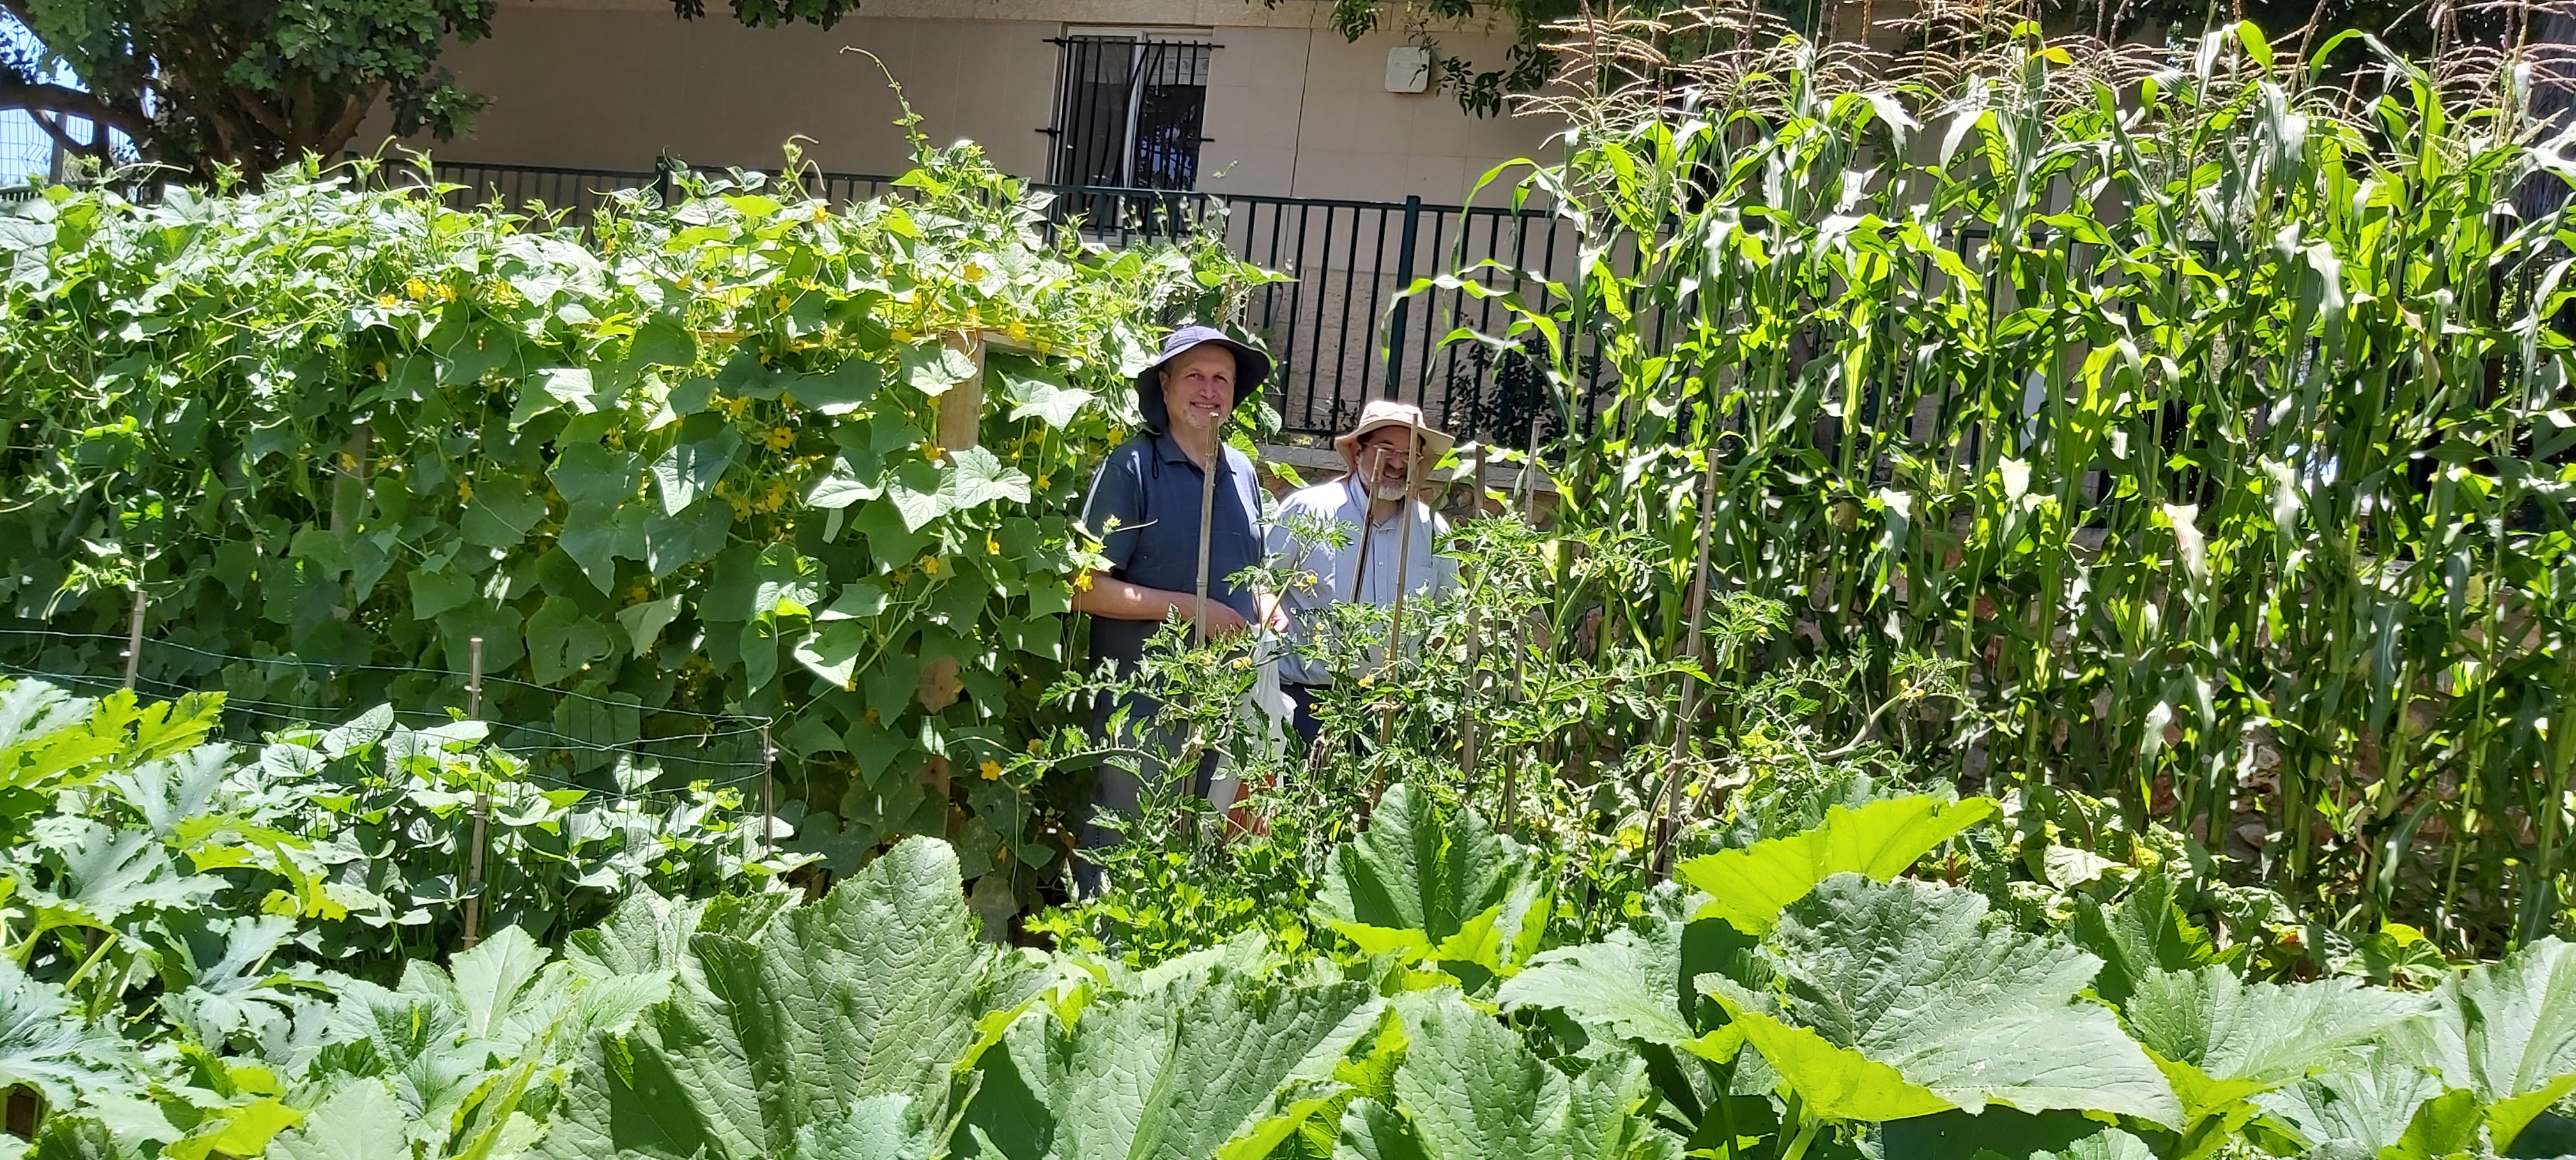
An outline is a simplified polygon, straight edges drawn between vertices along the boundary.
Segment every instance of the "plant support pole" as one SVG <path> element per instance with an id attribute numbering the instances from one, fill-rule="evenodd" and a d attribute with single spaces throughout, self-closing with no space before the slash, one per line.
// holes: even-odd
<path id="1" fill-rule="evenodd" d="M 1400 521 L 1395 593 L 1392 600 L 1387 655 L 1381 670 L 1392 670 L 1400 654 L 1405 599 L 1409 580 L 1410 549 L 1413 542 L 1414 515 L 1420 483 L 1422 442 L 1417 424 L 1407 420 L 1409 450 L 1405 494 L 1398 510 Z M 1391 745 L 1395 712 L 1395 706 L 1391 696 L 1381 714 L 1381 750 Z"/>
<path id="2" fill-rule="evenodd" d="M 122 688 L 129 693 L 135 689 L 139 672 L 140 647 L 145 620 L 146 600 L 143 588 L 138 581 L 134 594 L 129 623 L 129 635 L 124 657 L 125 663 Z"/>
<path id="3" fill-rule="evenodd" d="M 1224 469 L 1227 446 L 1223 434 L 1224 422 L 1220 420 L 1214 446 L 1208 463 L 1203 470 L 1202 502 L 1198 529 L 1194 624 L 1195 638 L 1198 646 L 1204 648 L 1208 642 L 1207 616 L 1210 570 L 1213 505 L 1218 474 Z"/>
<path id="4" fill-rule="evenodd" d="M 1658 798 L 1653 878 L 1659 882 L 1669 876 L 1677 829 L 1675 821 L 1678 812 L 1683 763 L 1688 751 L 1691 721 L 1696 709 L 1697 680 L 1685 674 L 1680 695 L 1666 781 Z M 1688 600 L 1688 635 L 1684 654 L 1695 663 L 1703 658 L 1702 630 L 1707 594 L 1707 577 L 1719 464 L 1715 443 L 1707 449 L 1708 462 L 1701 490 L 1697 548 Z"/>
<path id="5" fill-rule="evenodd" d="M 489 816 L 488 785 L 478 789 L 465 893 L 463 948 L 470 950 L 479 943 L 481 920 L 479 890 L 483 873 L 484 850 Z M 477 636 L 469 639 L 468 717 L 480 720 L 481 683 L 483 663 L 483 638 Z M 479 758 L 476 767 L 481 771 Z"/>
<path id="6" fill-rule="evenodd" d="M 1467 674 L 1458 716 L 1459 748 L 1459 765 L 1470 792 L 1475 787 L 1478 752 L 1478 738 L 1475 694 L 1481 682 L 1481 624 L 1472 618 L 1467 625 Z M 1488 446 L 1481 441 L 1476 448 L 1471 487 L 1471 503 L 1477 518 L 1483 514 Z"/>

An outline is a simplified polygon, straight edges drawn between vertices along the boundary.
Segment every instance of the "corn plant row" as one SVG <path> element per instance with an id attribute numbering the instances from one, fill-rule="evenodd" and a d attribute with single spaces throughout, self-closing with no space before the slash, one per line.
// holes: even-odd
<path id="1" fill-rule="evenodd" d="M 2550 930 L 2566 895 L 2572 670 L 2567 453 L 2576 443 L 2568 370 L 2565 210 L 2523 215 L 2515 199 L 2559 206 L 2570 176 L 2564 134 L 2524 117 L 2516 75 L 2470 99 L 2405 60 L 2385 59 L 2372 96 L 2320 90 L 2248 25 L 2216 33 L 2120 79 L 2027 31 L 1957 83 L 1937 88 L 1858 81 L 1799 44 L 1753 45 L 1763 85 L 1665 87 L 1579 104 L 1562 162 L 1498 168 L 1479 188 L 1549 210 L 1581 238 L 1572 277 L 1485 263 L 1414 287 L 1458 288 L 1503 307 L 1509 327 L 1448 337 L 1512 352 L 1543 370 L 1566 417 L 1559 518 L 1575 529 L 1642 534 L 1667 546 L 1664 567 L 1625 587 L 1585 579 L 1569 559 L 1562 587 L 1604 605 L 1611 639 L 1679 657 L 1688 574 L 1703 525 L 1716 590 L 1788 602 L 1797 621 L 1774 645 L 1727 658 L 1714 679 L 1744 681 L 1806 655 L 1866 657 L 1858 694 L 1824 699 L 1818 712 L 1855 740 L 1885 740 L 1971 783 L 2071 785 L 2116 797 L 2133 821 L 2159 816 L 2352 924 L 2402 917 L 2490 947 Z M 1702 525 L 1702 476 L 1714 463 L 1713 510 Z"/>

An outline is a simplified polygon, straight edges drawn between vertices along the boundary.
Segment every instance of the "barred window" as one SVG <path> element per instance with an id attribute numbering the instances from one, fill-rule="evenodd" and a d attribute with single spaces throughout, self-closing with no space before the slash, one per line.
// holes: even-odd
<path id="1" fill-rule="evenodd" d="M 1054 41 L 1062 50 L 1055 124 L 1047 131 L 1054 141 L 1051 178 L 1056 184 L 1178 190 L 1196 188 L 1210 58 L 1215 45 L 1206 41 L 1150 39 L 1140 34 L 1069 35 Z"/>

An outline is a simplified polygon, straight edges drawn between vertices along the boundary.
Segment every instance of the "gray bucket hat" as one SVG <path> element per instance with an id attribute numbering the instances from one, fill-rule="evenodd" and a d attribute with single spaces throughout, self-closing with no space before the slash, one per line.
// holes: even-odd
<path id="1" fill-rule="evenodd" d="M 1255 347 L 1229 337 L 1214 327 L 1187 324 L 1174 330 L 1164 338 L 1160 359 L 1138 373 L 1134 380 L 1139 408 L 1149 426 L 1158 432 L 1169 430 L 1169 417 L 1158 378 L 1159 372 L 1188 350 L 1207 343 L 1220 343 L 1235 354 L 1236 366 L 1234 404 L 1238 407 L 1255 393 L 1267 379 L 1272 366 L 1271 357 Z"/>

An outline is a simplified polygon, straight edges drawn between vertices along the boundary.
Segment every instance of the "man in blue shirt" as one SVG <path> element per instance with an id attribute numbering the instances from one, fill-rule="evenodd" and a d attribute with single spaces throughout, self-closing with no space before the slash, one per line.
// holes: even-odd
<path id="1" fill-rule="evenodd" d="M 1265 540 L 1257 480 L 1250 459 L 1222 442 L 1222 427 L 1234 410 L 1256 392 L 1271 370 L 1268 356 L 1209 327 L 1187 325 L 1166 336 L 1161 359 L 1135 377 L 1138 403 L 1148 427 L 1112 451 L 1097 473 L 1084 509 L 1084 524 L 1101 537 L 1110 568 L 1091 573 L 1073 608 L 1091 616 L 1091 660 L 1129 673 L 1141 659 L 1145 644 L 1168 618 L 1190 624 L 1196 619 L 1202 503 L 1211 463 L 1217 472 L 1208 527 L 1206 634 L 1211 641 L 1247 631 L 1254 622 L 1277 617 L 1269 596 L 1232 582 L 1235 574 L 1263 559 Z M 1139 780 L 1124 769 L 1101 766 L 1092 798 L 1098 808 L 1133 813 L 1138 800 Z M 1139 726 L 1159 707 L 1149 699 L 1132 697 L 1098 707 L 1101 724 L 1122 707 Z M 1115 842 L 1115 834 L 1086 819 L 1080 845 L 1092 849 Z M 1202 792 L 1213 761 L 1203 763 L 1191 787 Z M 1144 732 L 1147 749 L 1176 742 Z"/>

